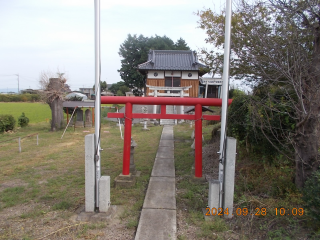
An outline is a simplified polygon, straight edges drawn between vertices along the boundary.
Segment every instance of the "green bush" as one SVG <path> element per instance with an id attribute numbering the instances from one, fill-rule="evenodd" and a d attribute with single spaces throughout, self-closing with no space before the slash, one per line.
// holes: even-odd
<path id="1" fill-rule="evenodd" d="M 0 115 L 0 132 L 2 132 L 12 130 L 14 129 L 15 123 L 16 122 L 13 116 L 11 115 Z"/>
<path id="2" fill-rule="evenodd" d="M 311 216 L 314 220 L 320 223 L 320 170 L 314 172 L 310 178 L 305 182 L 305 186 L 303 190 L 303 199 L 305 203 L 305 209 L 307 210 L 307 214 Z"/>
<path id="3" fill-rule="evenodd" d="M 292 103 L 290 99 L 295 98 L 285 91 L 285 90 L 278 87 L 271 86 L 255 90 L 255 95 L 235 94 L 233 101 L 229 108 L 228 115 L 228 134 L 238 139 L 239 143 L 246 146 L 246 148 L 267 157 L 269 161 L 278 155 L 279 151 L 283 154 L 290 156 L 293 148 L 291 142 L 288 140 L 295 129 L 295 122 Z"/>
<path id="4" fill-rule="evenodd" d="M 22 114 L 18 119 L 18 126 L 23 127 L 27 126 L 29 122 L 29 118 L 25 116 L 24 111 Z"/>
<path id="5" fill-rule="evenodd" d="M 11 94 L 13 95 L 7 94 L 0 94 L 0 102 L 35 102 L 40 101 L 40 95 L 36 94 L 32 94 L 26 93 L 24 94 Z"/>

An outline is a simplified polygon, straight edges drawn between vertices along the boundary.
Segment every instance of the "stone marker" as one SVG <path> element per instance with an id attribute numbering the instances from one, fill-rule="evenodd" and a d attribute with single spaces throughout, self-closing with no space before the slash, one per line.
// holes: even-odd
<path id="1" fill-rule="evenodd" d="M 76 114 L 76 121 L 75 126 L 78 127 L 84 127 L 83 116 L 83 110 L 79 109 L 75 110 L 77 111 Z"/>
<path id="2" fill-rule="evenodd" d="M 92 113 L 90 109 L 87 109 L 85 112 L 85 127 L 92 127 Z"/>

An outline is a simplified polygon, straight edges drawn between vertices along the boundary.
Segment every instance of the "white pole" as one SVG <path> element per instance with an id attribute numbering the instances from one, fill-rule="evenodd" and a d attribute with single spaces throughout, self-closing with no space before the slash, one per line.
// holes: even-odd
<path id="1" fill-rule="evenodd" d="M 227 111 L 228 101 L 229 79 L 229 71 L 230 57 L 230 53 L 231 45 L 230 47 L 231 37 L 231 26 L 232 4 L 232 0 L 226 0 L 226 6 L 225 29 L 225 34 L 224 57 L 223 74 L 222 97 L 222 102 L 221 123 L 221 127 L 220 150 L 220 158 L 223 161 L 219 163 L 219 170 L 220 192 L 220 196 L 219 207 L 222 207 L 222 200 L 223 178 L 223 174 L 225 157 L 226 143 L 226 129 Z"/>
<path id="2" fill-rule="evenodd" d="M 99 180 L 101 176 L 100 167 L 100 149 L 101 151 L 100 144 L 100 113 L 101 101 L 100 78 L 100 0 L 95 0 L 94 2 L 95 24 L 95 93 L 96 91 L 95 98 L 95 144 L 96 142 L 95 150 L 96 170 L 95 174 L 96 178 L 95 189 L 96 187 L 95 194 L 96 192 L 95 200 L 95 204 L 98 209 L 99 205 Z"/>
<path id="3" fill-rule="evenodd" d="M 205 94 L 205 98 L 207 98 L 208 84 L 208 79 L 206 82 L 206 89 Z"/>

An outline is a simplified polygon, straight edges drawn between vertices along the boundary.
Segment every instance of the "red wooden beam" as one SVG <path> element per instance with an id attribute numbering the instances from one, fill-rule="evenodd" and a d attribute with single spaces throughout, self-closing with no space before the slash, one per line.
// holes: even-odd
<path id="1" fill-rule="evenodd" d="M 101 99 L 101 104 L 125 104 L 129 102 L 133 104 L 155 105 L 175 105 L 194 106 L 198 104 L 202 105 L 203 106 L 221 106 L 222 104 L 222 99 L 212 98 L 188 98 L 166 97 L 133 97 L 111 96 L 102 96 Z M 230 99 L 228 103 L 231 104 L 232 100 Z"/>
<path id="2" fill-rule="evenodd" d="M 140 118 L 159 119 L 180 119 L 191 120 L 195 120 L 195 115 L 179 114 L 161 114 L 163 113 L 157 114 L 153 114 L 133 113 L 132 116 L 132 118 Z M 218 115 L 202 115 L 203 120 L 213 120 L 220 121 L 220 116 Z M 124 113 L 109 113 L 107 114 L 108 118 L 124 118 Z"/>

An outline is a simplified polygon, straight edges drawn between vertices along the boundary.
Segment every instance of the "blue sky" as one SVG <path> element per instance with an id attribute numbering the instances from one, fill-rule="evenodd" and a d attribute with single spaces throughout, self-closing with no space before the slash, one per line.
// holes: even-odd
<path id="1" fill-rule="evenodd" d="M 17 77 L 13 74 L 19 74 L 20 89 L 33 88 L 39 88 L 38 82 L 41 71 L 57 72 L 57 68 L 68 75 L 68 83 L 73 91 L 81 87 L 92 87 L 94 83 L 94 0 L 0 0 L 0 89 L 17 88 Z M 186 41 L 193 51 L 203 47 L 207 47 L 204 40 L 206 36 L 203 30 L 197 28 L 198 17 L 193 13 L 204 8 L 209 8 L 219 11 L 224 7 L 224 1 L 216 0 L 167 0 L 155 1 L 139 0 L 135 1 L 125 0 L 109 1 L 101 0 L 101 80 L 111 84 L 122 80 L 117 71 L 120 67 L 120 59 L 118 52 L 120 46 L 129 34 L 142 34 L 149 37 L 156 34 L 161 36 L 165 35 L 175 41 L 181 37 Z"/>

